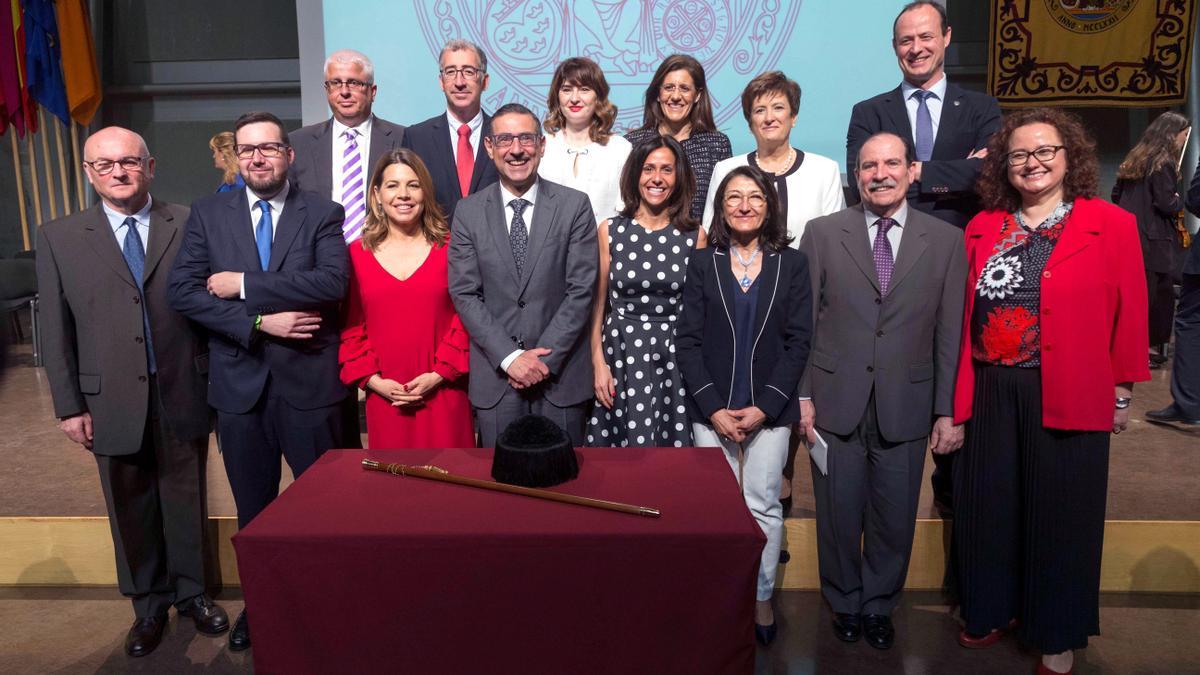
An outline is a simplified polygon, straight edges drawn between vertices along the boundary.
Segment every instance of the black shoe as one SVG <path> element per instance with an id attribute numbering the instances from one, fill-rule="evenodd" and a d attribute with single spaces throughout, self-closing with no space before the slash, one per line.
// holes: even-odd
<path id="1" fill-rule="evenodd" d="M 877 649 L 886 650 L 893 646 L 895 634 L 894 628 L 890 617 L 881 615 L 868 614 L 863 617 L 863 631 L 869 645 Z"/>
<path id="2" fill-rule="evenodd" d="M 782 509 L 783 517 L 788 517 L 792 508 L 793 500 L 792 496 L 788 496 L 788 497 L 780 499 Z"/>
<path id="3" fill-rule="evenodd" d="M 790 562 L 791 557 L 789 551 L 785 549 L 781 549 L 779 555 L 778 560 L 778 564 L 782 565 Z"/>
<path id="4" fill-rule="evenodd" d="M 177 608 L 179 615 L 192 618 L 198 632 L 208 635 L 218 635 L 229 629 L 229 623 L 227 614 L 225 610 L 211 601 L 206 595 L 200 594 L 187 601 Z"/>
<path id="5" fill-rule="evenodd" d="M 168 616 L 154 616 L 137 619 L 129 630 L 125 640 L 125 652 L 132 657 L 140 657 L 148 655 L 160 644 L 165 627 L 168 621 Z"/>
<path id="6" fill-rule="evenodd" d="M 855 614 L 835 613 L 833 624 L 836 637 L 841 640 L 849 643 L 856 642 L 862 637 L 862 628 L 861 615 Z"/>
<path id="7" fill-rule="evenodd" d="M 1163 368 L 1163 363 L 1157 362 L 1153 359 L 1150 359 L 1148 366 L 1149 370 L 1159 370 Z"/>
<path id="8" fill-rule="evenodd" d="M 766 626 L 755 623 L 755 636 L 758 643 L 764 646 L 770 645 L 776 637 L 777 631 L 777 621 L 771 624 Z"/>
<path id="9" fill-rule="evenodd" d="M 234 652 L 242 651 L 251 647 L 251 642 L 247 615 L 244 609 L 238 616 L 230 632 L 229 639 L 229 649 Z"/>
<path id="10" fill-rule="evenodd" d="M 1160 365 L 1164 364 L 1168 361 L 1168 357 L 1161 353 L 1151 352 L 1149 356 L 1150 363 Z"/>
<path id="11" fill-rule="evenodd" d="M 1191 425 L 1200 425 L 1200 419 L 1188 419 L 1174 402 L 1164 408 L 1157 410 L 1145 412 L 1145 419 L 1157 422 L 1178 422 Z"/>

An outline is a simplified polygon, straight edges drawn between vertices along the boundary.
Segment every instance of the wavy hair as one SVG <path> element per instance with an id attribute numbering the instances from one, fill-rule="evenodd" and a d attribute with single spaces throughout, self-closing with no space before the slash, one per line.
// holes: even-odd
<path id="1" fill-rule="evenodd" d="M 445 245 L 449 230 L 448 222 L 436 200 L 434 183 L 425 165 L 419 156 L 410 149 L 394 149 L 381 157 L 373 172 L 367 196 L 368 208 L 361 239 L 363 249 L 374 251 L 386 240 L 389 232 L 389 223 L 375 192 L 381 187 L 385 170 L 392 165 L 400 164 L 410 167 L 416 175 L 423 193 L 421 204 L 422 231 L 427 241 L 436 248 Z"/>
<path id="2" fill-rule="evenodd" d="M 1098 193 L 1099 169 L 1095 142 L 1088 133 L 1077 115 L 1058 108 L 1039 107 L 1010 113 L 1004 117 L 1001 127 L 989 140 L 987 157 L 983 161 L 981 172 L 976 184 L 976 189 L 985 210 L 1016 211 L 1022 204 L 1021 194 L 1009 182 L 1007 159 L 1008 145 L 1014 131 L 1023 126 L 1041 123 L 1054 127 L 1059 134 L 1067 156 L 1067 168 L 1063 183 L 1065 201 L 1072 201 L 1077 198 L 1094 198 Z"/>
<path id="3" fill-rule="evenodd" d="M 222 131 L 211 137 L 208 145 L 212 151 L 217 153 L 222 163 L 223 183 L 230 185 L 234 184 L 239 173 L 239 165 L 234 151 L 235 141 L 234 133 L 230 131 Z"/>
<path id="4" fill-rule="evenodd" d="M 600 67 L 593 60 L 583 57 L 572 57 L 561 62 L 554 73 L 547 98 L 547 114 L 543 123 L 546 133 L 556 133 L 565 127 L 565 118 L 559 99 L 559 92 L 565 84 L 591 88 L 596 94 L 595 106 L 588 136 L 595 142 L 605 146 L 612 133 L 612 129 L 619 110 L 609 99 L 610 88 Z"/>
<path id="5" fill-rule="evenodd" d="M 692 133 L 716 132 L 717 128 L 714 120 L 711 101 L 707 86 L 704 68 L 698 60 L 691 56 L 677 53 L 667 57 L 658 68 L 646 90 L 644 97 L 643 127 L 658 131 L 665 118 L 659 103 L 659 92 L 667 75 L 676 70 L 685 69 L 691 76 L 696 88 L 696 97 L 689 115 Z"/>
<path id="6" fill-rule="evenodd" d="M 1156 118 L 1143 133 L 1138 142 L 1128 153 L 1118 168 L 1117 180 L 1140 180 L 1166 166 L 1175 167 L 1181 150 L 1176 139 L 1177 135 L 1191 126 L 1190 122 L 1185 116 L 1169 111 Z"/>
<path id="7" fill-rule="evenodd" d="M 756 167 L 747 165 L 734 168 L 721 182 L 716 189 L 714 200 L 714 216 L 708 234 L 708 240 L 711 245 L 728 249 L 731 241 L 730 228 L 725 218 L 724 205 L 724 194 L 731 181 L 739 176 L 751 179 L 762 192 L 766 199 L 766 213 L 759 234 L 760 246 L 772 252 L 778 252 L 789 245 L 793 239 L 788 233 L 786 223 L 781 216 L 778 196 L 774 187 L 774 181 L 768 178 L 766 174 Z"/>
<path id="8" fill-rule="evenodd" d="M 663 148 L 670 150 L 674 157 L 674 168 L 676 179 L 674 188 L 668 198 L 666 206 L 670 224 L 678 230 L 685 233 L 694 231 L 700 226 L 691 215 L 690 208 L 696 189 L 696 181 L 681 144 L 672 137 L 661 135 L 656 135 L 633 148 L 622 170 L 620 182 L 620 190 L 624 207 L 619 215 L 633 219 L 641 205 L 640 179 L 645 162 L 651 153 L 658 149 Z"/>

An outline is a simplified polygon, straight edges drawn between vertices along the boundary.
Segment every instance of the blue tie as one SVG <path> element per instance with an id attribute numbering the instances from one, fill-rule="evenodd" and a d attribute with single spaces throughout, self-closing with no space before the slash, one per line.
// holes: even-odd
<path id="1" fill-rule="evenodd" d="M 123 226 L 127 229 L 122 248 L 123 255 L 139 291 L 143 319 L 148 369 L 150 374 L 156 374 L 156 363 L 151 340 L 151 333 L 144 295 L 143 282 L 145 259 L 145 253 L 142 241 L 137 229 L 137 220 L 132 217 L 127 217 L 123 222 Z"/>
<path id="2" fill-rule="evenodd" d="M 917 160 L 923 162 L 931 159 L 934 142 L 934 135 L 932 117 L 927 102 L 928 98 L 934 95 L 932 91 L 918 90 L 911 95 L 917 98 L 918 104 L 916 116 L 916 126 L 915 147 Z"/>
<path id="3" fill-rule="evenodd" d="M 265 200 L 260 200 L 256 203 L 262 212 L 256 228 L 257 247 L 262 271 L 268 270 L 271 254 L 272 237 L 273 233 L 270 203 Z"/>

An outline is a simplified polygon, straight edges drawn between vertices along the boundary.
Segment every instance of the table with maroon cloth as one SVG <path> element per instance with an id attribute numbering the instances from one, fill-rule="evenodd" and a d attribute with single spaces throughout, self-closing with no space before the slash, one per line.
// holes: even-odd
<path id="1" fill-rule="evenodd" d="M 255 672 L 554 673 L 748 673 L 754 666 L 753 612 L 757 571 L 765 539 L 743 502 L 735 477 L 719 450 L 708 448 L 619 449 L 582 448 L 579 478 L 554 489 L 567 493 L 660 508 L 662 518 L 648 518 L 361 469 L 363 458 L 418 465 L 432 464 L 460 475 L 490 479 L 491 449 L 345 450 L 328 452 L 233 539 L 252 633 Z"/>

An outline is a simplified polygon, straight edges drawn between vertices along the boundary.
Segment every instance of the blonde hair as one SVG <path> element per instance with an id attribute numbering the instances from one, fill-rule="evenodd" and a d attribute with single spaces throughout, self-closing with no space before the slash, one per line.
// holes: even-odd
<path id="1" fill-rule="evenodd" d="M 389 152 L 380 159 L 373 172 L 367 196 L 368 209 L 361 239 L 363 248 L 375 252 L 388 236 L 389 224 L 376 195 L 377 189 L 381 186 L 385 170 L 396 163 L 410 167 L 416 175 L 423 193 L 422 206 L 422 231 L 426 239 L 432 246 L 439 247 L 445 245 L 449 230 L 448 224 L 436 199 L 434 183 L 424 163 L 416 153 L 407 149 L 397 149 Z"/>
<path id="2" fill-rule="evenodd" d="M 210 149 L 218 154 L 223 165 L 223 183 L 233 185 L 239 172 L 239 167 L 234 150 L 235 140 L 234 133 L 230 131 L 223 131 L 213 135 L 209 142 Z"/>

